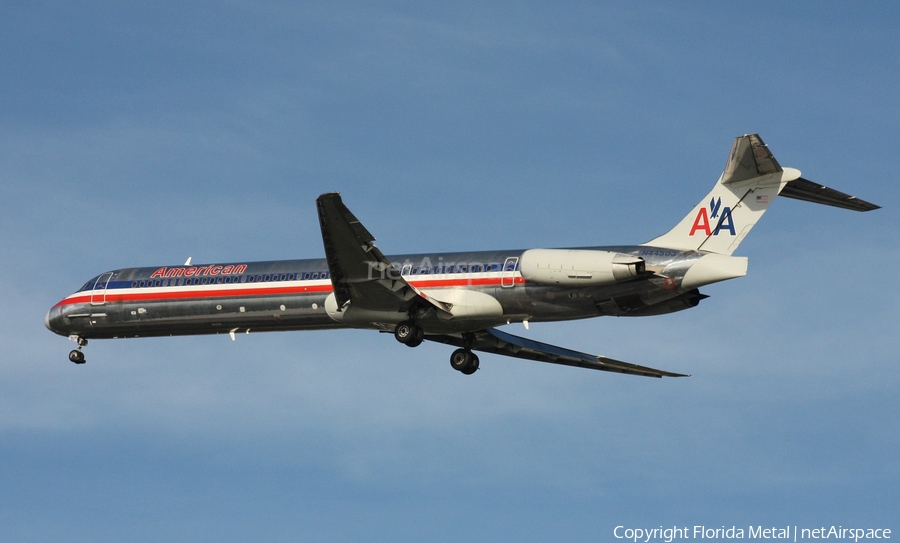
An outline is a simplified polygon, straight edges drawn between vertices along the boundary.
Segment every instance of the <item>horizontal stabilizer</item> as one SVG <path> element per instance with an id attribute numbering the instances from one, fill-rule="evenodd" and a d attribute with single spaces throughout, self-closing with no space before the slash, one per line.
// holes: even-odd
<path id="1" fill-rule="evenodd" d="M 870 211 L 881 207 L 849 195 L 802 178 L 799 178 L 786 184 L 779 195 L 795 199 L 857 211 Z"/>

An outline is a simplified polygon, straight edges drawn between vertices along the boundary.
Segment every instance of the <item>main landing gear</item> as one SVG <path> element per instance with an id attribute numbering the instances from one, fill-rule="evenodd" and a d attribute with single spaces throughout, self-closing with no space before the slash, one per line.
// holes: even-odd
<path id="1" fill-rule="evenodd" d="M 451 367 L 466 375 L 470 375 L 479 369 L 479 360 L 477 356 L 469 350 L 460 348 L 451 353 L 450 362 Z"/>
<path id="2" fill-rule="evenodd" d="M 85 364 L 85 357 L 82 348 L 88 344 L 88 340 L 83 338 L 79 336 L 75 336 L 70 338 L 78 344 L 77 349 L 70 351 L 69 356 L 70 361 L 76 364 Z"/>
<path id="3" fill-rule="evenodd" d="M 410 347 L 417 347 L 424 341 L 424 330 L 419 326 L 410 321 L 403 321 L 397 325 L 394 331 L 395 338 L 400 342 Z"/>
<path id="4" fill-rule="evenodd" d="M 394 335 L 399 342 L 411 347 L 415 347 L 421 344 L 424 339 L 424 329 L 411 321 L 404 321 L 395 326 Z M 461 348 L 453 352 L 450 358 L 451 367 L 466 375 L 470 375 L 479 369 L 479 359 L 469 348 Z"/>

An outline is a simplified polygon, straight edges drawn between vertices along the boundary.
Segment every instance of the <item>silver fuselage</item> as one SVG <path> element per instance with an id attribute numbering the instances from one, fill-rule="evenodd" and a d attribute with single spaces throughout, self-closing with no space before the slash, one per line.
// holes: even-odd
<path id="1" fill-rule="evenodd" d="M 105 272 L 85 283 L 82 288 L 59 302 L 48 313 L 44 323 L 56 334 L 86 338 L 139 337 L 289 330 L 308 330 L 347 327 L 390 330 L 402 317 L 391 314 L 377 315 L 364 321 L 338 322 L 326 310 L 326 300 L 333 290 L 325 258 L 317 259 L 195 265 L 126 268 Z M 585 248 L 633 255 L 644 260 L 648 270 L 664 271 L 609 285 L 590 286 L 538 284 L 524 280 L 519 265 L 523 250 L 388 256 L 404 279 L 419 289 L 438 293 L 443 289 L 461 289 L 489 294 L 502 305 L 502 315 L 473 319 L 443 320 L 434 315 L 434 310 L 422 307 L 415 317 L 429 332 L 456 333 L 514 322 L 562 321 L 607 315 L 640 316 L 668 313 L 696 306 L 703 297 L 694 284 L 682 289 L 685 272 L 704 254 L 643 246 L 618 246 Z"/>

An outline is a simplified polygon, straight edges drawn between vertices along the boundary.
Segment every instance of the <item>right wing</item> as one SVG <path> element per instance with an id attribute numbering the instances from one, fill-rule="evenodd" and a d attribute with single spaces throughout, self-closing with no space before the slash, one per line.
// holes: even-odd
<path id="1" fill-rule="evenodd" d="M 443 312 L 450 313 L 449 305 L 433 299 L 406 281 L 374 244 L 375 238 L 343 203 L 338 193 L 328 193 L 318 196 L 317 205 L 326 259 L 338 307 L 343 308 L 349 301 L 356 307 L 374 310 L 397 312 L 407 311 L 417 303 L 428 304 Z"/>
<path id="2" fill-rule="evenodd" d="M 584 353 L 524 338 L 503 332 L 494 328 L 490 328 L 464 335 L 426 335 L 424 339 L 479 351 L 537 361 L 619 373 L 652 377 L 689 377 L 689 375 L 670 372 L 629 363 L 601 356 Z"/>

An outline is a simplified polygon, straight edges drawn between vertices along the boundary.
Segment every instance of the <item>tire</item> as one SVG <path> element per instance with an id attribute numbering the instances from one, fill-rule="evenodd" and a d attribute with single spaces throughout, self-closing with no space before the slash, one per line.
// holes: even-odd
<path id="1" fill-rule="evenodd" d="M 470 352 L 464 349 L 456 349 L 451 355 L 450 360 L 450 364 L 452 368 L 458 371 L 463 371 L 468 366 L 470 357 L 471 356 Z"/>
<path id="2" fill-rule="evenodd" d="M 396 326 L 394 331 L 395 339 L 400 342 L 410 347 L 415 347 L 421 344 L 424 339 L 424 331 L 421 327 L 416 325 L 409 321 L 403 321 Z"/>
<path id="3" fill-rule="evenodd" d="M 473 353 L 469 353 L 470 355 L 470 360 L 468 366 L 464 369 L 460 371 L 465 375 L 471 375 L 475 373 L 479 368 L 479 360 L 477 356 Z"/>
<path id="4" fill-rule="evenodd" d="M 404 321 L 396 325 L 394 332 L 395 338 L 399 343 L 407 344 L 416 337 L 415 328 L 416 328 L 410 321 Z"/>
<path id="5" fill-rule="evenodd" d="M 479 369 L 479 360 L 477 356 L 470 351 L 463 349 L 456 349 L 451 355 L 450 362 L 452 368 L 466 375 L 470 375 Z"/>
<path id="6" fill-rule="evenodd" d="M 419 326 L 413 326 L 415 332 L 413 336 L 405 344 L 410 347 L 416 347 L 420 345 L 424 340 L 424 329 Z"/>

